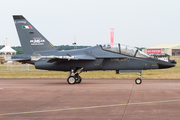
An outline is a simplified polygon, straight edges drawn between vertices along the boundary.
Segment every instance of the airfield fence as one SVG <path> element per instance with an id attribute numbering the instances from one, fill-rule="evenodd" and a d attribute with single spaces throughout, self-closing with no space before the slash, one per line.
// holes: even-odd
<path id="1" fill-rule="evenodd" d="M 180 56 L 171 56 L 170 59 L 178 61 L 180 60 Z"/>
<path id="2" fill-rule="evenodd" d="M 8 64 L 1 64 L 0 67 L 0 72 L 16 71 L 40 71 L 36 69 L 35 68 L 33 65 L 27 64 L 10 64 L 6 63 Z"/>

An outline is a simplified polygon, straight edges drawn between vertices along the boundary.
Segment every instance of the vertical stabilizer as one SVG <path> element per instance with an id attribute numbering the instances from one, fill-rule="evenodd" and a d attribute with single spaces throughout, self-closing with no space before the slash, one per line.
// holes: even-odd
<path id="1" fill-rule="evenodd" d="M 13 15 L 14 20 L 18 35 L 21 43 L 22 49 L 24 54 L 29 54 L 40 51 L 45 51 L 54 50 L 54 46 L 33 26 L 21 15 Z"/>

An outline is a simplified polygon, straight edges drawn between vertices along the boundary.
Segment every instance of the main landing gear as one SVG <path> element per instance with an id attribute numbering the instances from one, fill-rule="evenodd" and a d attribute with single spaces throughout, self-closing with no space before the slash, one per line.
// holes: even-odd
<path id="1" fill-rule="evenodd" d="M 81 83 L 82 79 L 79 75 L 82 71 L 84 69 L 82 68 L 78 69 L 72 69 L 69 73 L 69 75 L 67 81 L 69 84 L 76 84 L 74 83 L 78 84 Z"/>
<path id="2" fill-rule="evenodd" d="M 141 72 L 139 72 L 139 79 L 138 77 L 135 81 L 136 84 L 141 84 L 142 82 L 141 76 L 142 78 L 143 76 L 142 77 Z"/>

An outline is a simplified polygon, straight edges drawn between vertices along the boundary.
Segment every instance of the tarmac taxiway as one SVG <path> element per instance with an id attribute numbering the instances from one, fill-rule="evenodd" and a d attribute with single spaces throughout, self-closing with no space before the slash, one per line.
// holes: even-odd
<path id="1" fill-rule="evenodd" d="M 37 120 L 41 119 L 46 120 L 54 120 L 58 119 L 67 120 L 127 120 L 178 120 L 180 119 L 180 80 L 157 80 L 143 79 L 143 83 L 140 85 L 136 85 L 133 79 L 84 79 L 81 84 L 69 85 L 65 79 L 0 79 L 0 119 L 5 120 Z"/>

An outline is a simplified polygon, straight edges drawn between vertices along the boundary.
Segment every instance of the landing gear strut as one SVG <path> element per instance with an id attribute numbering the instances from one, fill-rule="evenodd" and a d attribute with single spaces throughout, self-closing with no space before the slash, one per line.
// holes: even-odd
<path id="1" fill-rule="evenodd" d="M 141 84 L 142 82 L 141 76 L 142 78 L 143 76 L 142 77 L 141 72 L 139 72 L 139 79 L 138 77 L 135 81 L 136 84 Z"/>
<path id="2" fill-rule="evenodd" d="M 69 75 L 67 81 L 69 84 L 73 84 L 77 83 L 77 84 L 81 83 L 82 79 L 79 75 L 82 71 L 84 69 L 82 68 L 78 69 L 72 69 L 69 73 Z"/>

